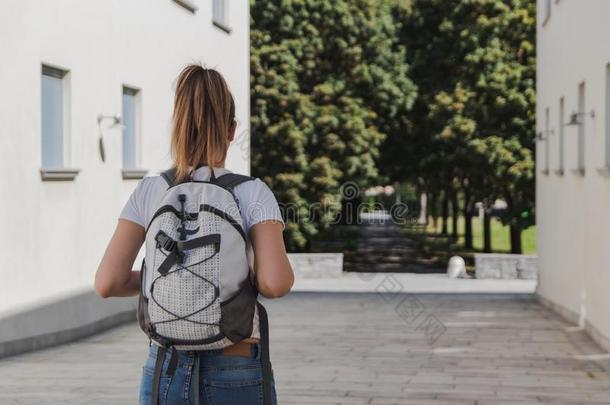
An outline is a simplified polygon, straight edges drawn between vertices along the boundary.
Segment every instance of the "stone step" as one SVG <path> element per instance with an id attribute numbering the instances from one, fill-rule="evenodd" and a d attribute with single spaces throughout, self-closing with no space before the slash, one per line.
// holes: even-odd
<path id="1" fill-rule="evenodd" d="M 440 273 L 444 273 L 445 269 L 441 267 L 435 267 L 428 265 L 421 264 L 413 262 L 405 263 L 377 263 L 373 265 L 369 264 L 359 263 L 357 264 L 348 262 L 344 262 L 344 271 L 349 272 L 361 272 L 384 273 L 415 273 L 419 274 Z"/>

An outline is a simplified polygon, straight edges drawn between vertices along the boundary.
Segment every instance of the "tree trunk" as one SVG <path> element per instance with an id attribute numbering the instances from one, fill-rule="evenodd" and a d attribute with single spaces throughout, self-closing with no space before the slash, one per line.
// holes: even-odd
<path id="1" fill-rule="evenodd" d="M 464 245 L 465 249 L 471 250 L 473 248 L 472 231 L 472 223 L 473 209 L 469 190 L 467 187 L 464 191 L 464 201 L 463 212 L 465 224 L 464 233 Z"/>
<path id="2" fill-rule="evenodd" d="M 443 235 L 447 235 L 448 233 L 448 227 L 449 205 L 449 200 L 446 192 L 443 193 L 442 206 L 442 210 L 441 215 L 442 225 L 441 234 Z"/>
<path id="3" fill-rule="evenodd" d="M 510 228 L 511 253 L 517 254 L 521 254 L 522 253 L 521 230 L 517 225 L 512 224 L 511 223 Z"/>
<path id="4" fill-rule="evenodd" d="M 427 225 L 428 221 L 428 204 L 427 199 L 428 201 L 427 194 L 425 193 L 421 193 L 420 196 L 420 211 L 418 220 L 418 224 L 423 225 Z"/>
<path id="5" fill-rule="evenodd" d="M 511 224 L 509 226 L 510 237 L 511 249 L 511 253 L 520 254 L 522 253 L 521 228 L 517 224 L 513 223 L 515 216 L 513 201 L 512 196 L 507 191 L 506 194 L 507 210 L 510 215 Z"/>
<path id="6" fill-rule="evenodd" d="M 430 194 L 429 211 L 431 218 L 431 220 L 435 233 L 437 229 L 437 221 L 438 217 L 437 208 L 437 199 L 436 192 L 435 194 L 434 192 Z"/>
<path id="7" fill-rule="evenodd" d="M 457 191 L 454 190 L 451 195 L 452 218 L 452 239 L 457 242 L 458 238 L 458 219 L 459 215 L 458 198 Z"/>
<path id="8" fill-rule="evenodd" d="M 491 242 L 491 209 L 486 202 L 484 207 L 483 226 L 483 236 L 484 242 L 483 253 L 491 253 L 492 249 Z"/>

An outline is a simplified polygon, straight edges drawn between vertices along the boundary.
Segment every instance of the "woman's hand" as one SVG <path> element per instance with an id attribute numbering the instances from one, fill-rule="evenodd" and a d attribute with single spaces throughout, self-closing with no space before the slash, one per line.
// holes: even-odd
<path id="1" fill-rule="evenodd" d="M 117 226 L 111 240 L 101 261 L 95 277 L 95 289 L 98 295 L 104 298 L 111 297 L 116 297 L 133 296 L 138 294 L 140 290 L 140 271 L 132 271 L 133 264 L 144 241 L 145 232 L 143 227 L 137 224 L 127 220 L 119 219 Z"/>
<path id="2" fill-rule="evenodd" d="M 294 274 L 287 256 L 282 234 L 283 226 L 279 221 L 265 221 L 253 225 L 250 231 L 250 239 L 252 243 L 254 252 L 254 268 L 259 292 L 264 296 L 268 298 L 275 298 L 283 296 L 289 292 L 294 282 Z"/>

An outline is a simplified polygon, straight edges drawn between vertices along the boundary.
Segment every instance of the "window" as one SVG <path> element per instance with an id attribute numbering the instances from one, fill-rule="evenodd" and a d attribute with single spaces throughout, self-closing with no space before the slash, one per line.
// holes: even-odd
<path id="1" fill-rule="evenodd" d="M 550 109 L 547 107 L 545 110 L 545 122 L 543 138 L 544 140 L 544 153 L 545 157 L 543 173 L 548 175 L 549 171 L 550 145 Z"/>
<path id="2" fill-rule="evenodd" d="M 70 120 L 69 95 L 69 71 L 62 69 L 42 65 L 41 72 L 41 167 L 40 172 L 42 180 L 73 180 L 79 172 L 75 169 L 67 169 L 66 167 L 69 162 L 69 126 Z"/>
<path id="3" fill-rule="evenodd" d="M 585 101 L 585 83 L 583 82 L 578 85 L 578 113 L 580 118 L 580 122 L 578 126 L 577 143 L 577 160 L 576 173 L 584 176 L 585 170 L 585 127 L 586 123 L 585 108 L 586 108 Z"/>
<path id="4" fill-rule="evenodd" d="M 564 170 L 564 151 L 565 119 L 565 106 L 564 97 L 561 96 L 559 104 L 559 121 L 558 146 L 558 168 L 556 173 L 563 176 Z"/>
<path id="5" fill-rule="evenodd" d="M 141 120 L 141 91 L 131 87 L 123 86 L 122 95 L 122 111 L 121 115 L 122 131 L 122 165 L 123 163 L 122 175 L 124 179 L 142 179 L 148 171 L 139 169 L 139 152 Z"/>
<path id="6" fill-rule="evenodd" d="M 123 130 L 122 136 L 123 168 L 128 169 L 132 169 L 136 167 L 136 145 L 138 121 L 137 110 L 137 99 L 138 91 L 134 89 L 126 87 L 123 87 L 122 104 L 122 126 Z"/>
<path id="7" fill-rule="evenodd" d="M 610 168 L 610 63 L 606 67 L 606 144 L 604 150 L 604 164 L 606 168 Z"/>
<path id="8" fill-rule="evenodd" d="M 542 3 L 541 11 L 542 13 L 541 17 L 542 25 L 546 24 L 546 23 L 549 19 L 551 15 L 551 9 L 552 3 L 551 5 L 551 0 L 540 0 Z"/>
<path id="9" fill-rule="evenodd" d="M 64 79 L 66 72 L 58 69 L 42 66 L 41 95 L 41 124 L 42 146 L 42 168 L 58 168 L 64 167 Z"/>
<path id="10" fill-rule="evenodd" d="M 213 24 L 228 33 L 232 30 L 229 28 L 228 13 L 228 0 L 213 0 L 212 4 L 212 8 Z"/>
<path id="11" fill-rule="evenodd" d="M 173 0 L 175 3 L 181 6 L 185 9 L 189 11 L 194 14 L 197 10 L 198 8 L 195 3 L 194 0 Z"/>

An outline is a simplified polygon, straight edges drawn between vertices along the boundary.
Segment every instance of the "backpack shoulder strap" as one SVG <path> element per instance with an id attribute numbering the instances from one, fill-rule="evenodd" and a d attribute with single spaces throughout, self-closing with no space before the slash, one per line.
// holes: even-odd
<path id="1" fill-rule="evenodd" d="M 256 178 L 250 176 L 242 175 L 234 173 L 228 173 L 218 177 L 213 183 L 217 185 L 227 189 L 231 191 L 238 185 L 248 181 L 252 181 Z"/>
<path id="2" fill-rule="evenodd" d="M 234 173 L 227 173 L 215 179 L 213 182 L 217 185 L 230 190 L 231 191 L 238 185 L 248 181 L 252 181 L 256 178 L 248 176 Z M 170 188 L 179 183 L 176 180 L 177 168 L 173 167 L 160 173 L 161 176 L 165 181 Z"/>
<path id="3" fill-rule="evenodd" d="M 173 187 L 176 183 L 176 179 L 177 169 L 176 167 L 171 167 L 173 168 L 164 171 L 160 173 L 161 177 L 165 180 L 169 187 Z"/>
<path id="4" fill-rule="evenodd" d="M 273 404 L 273 373 L 270 360 L 269 339 L 269 334 L 268 315 L 263 305 L 257 300 L 256 305 L 258 310 L 259 322 L 259 326 L 261 342 L 260 348 L 261 352 L 261 360 L 263 384 L 263 405 Z"/>

